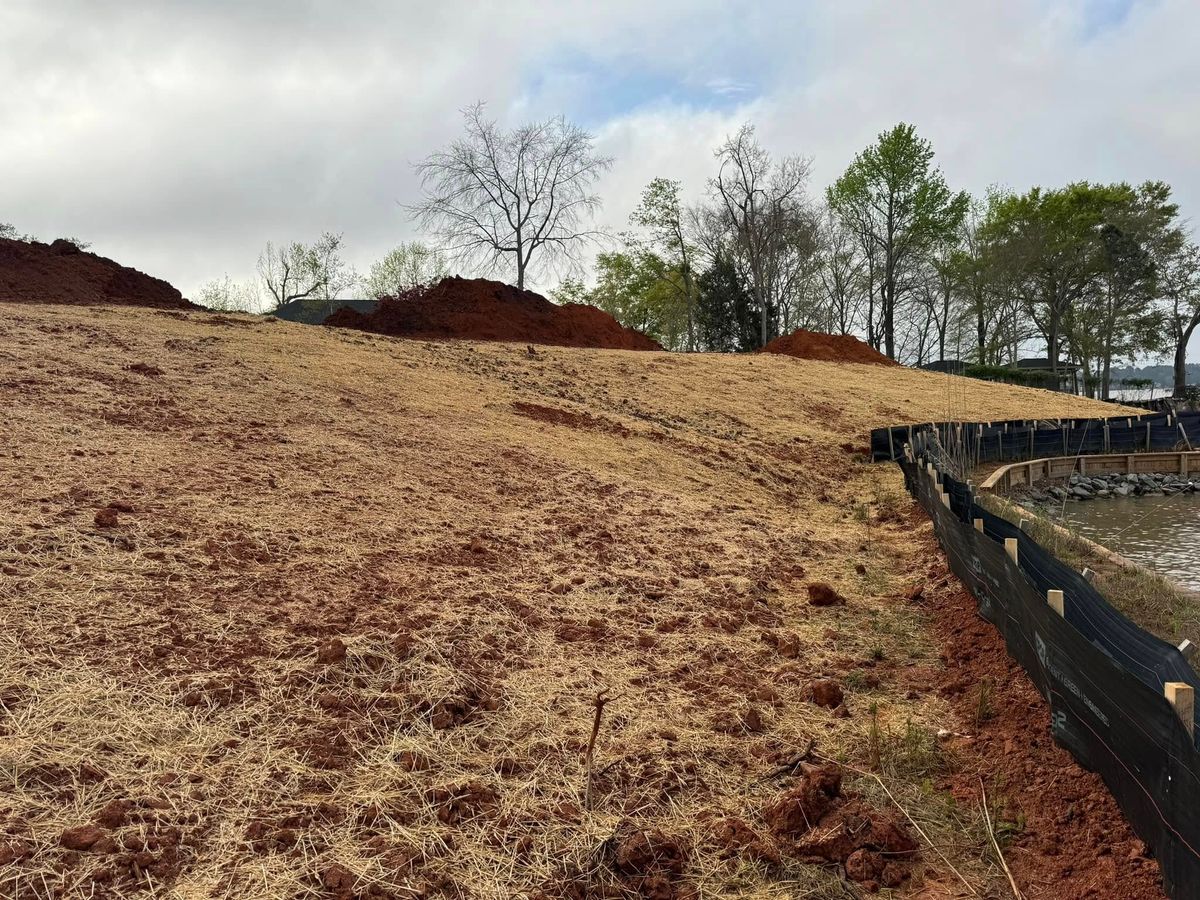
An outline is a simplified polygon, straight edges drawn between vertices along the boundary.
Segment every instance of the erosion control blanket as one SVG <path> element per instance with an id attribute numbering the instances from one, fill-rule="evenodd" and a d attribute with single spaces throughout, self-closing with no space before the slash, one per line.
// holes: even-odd
<path id="1" fill-rule="evenodd" d="M 1143 631 L 1114 609 L 1083 579 L 1013 525 L 975 505 L 967 486 L 940 473 L 928 475 L 925 462 L 900 461 L 908 488 L 932 518 L 935 532 L 952 568 L 978 601 L 980 613 L 1001 631 L 1010 654 L 1021 664 L 1050 706 L 1053 737 L 1083 765 L 1100 774 L 1136 832 L 1158 858 L 1169 897 L 1200 898 L 1200 751 L 1171 704 L 1164 698 L 1164 683 L 1177 680 L 1200 688 L 1200 681 L 1176 648 Z M 1047 590 L 1064 591 L 1064 613 L 1061 617 L 1047 602 Z M 1005 537 L 1018 540 L 1016 564 L 1004 548 Z M 975 519 L 982 519 L 982 532 L 973 527 Z M 949 507 L 941 499 L 942 489 L 949 495 Z"/>
<path id="2" fill-rule="evenodd" d="M 983 462 L 1010 462 L 1052 456 L 1071 456 L 1083 454 L 1200 449 L 1200 413 L 1159 413 L 1140 416 L 1030 421 L 932 423 L 875 429 L 870 436 L 873 461 L 900 460 L 905 443 L 914 444 L 916 434 L 935 432 L 944 447 L 957 447 L 976 464 Z"/>

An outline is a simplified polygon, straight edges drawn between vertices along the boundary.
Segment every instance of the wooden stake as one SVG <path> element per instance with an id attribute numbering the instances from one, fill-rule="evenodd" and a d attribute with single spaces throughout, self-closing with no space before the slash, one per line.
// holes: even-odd
<path id="1" fill-rule="evenodd" d="M 1181 682 L 1167 682 L 1164 686 L 1164 695 L 1174 708 L 1190 737 L 1194 735 L 1194 690 L 1189 684 Z"/>
<path id="2" fill-rule="evenodd" d="M 592 702 L 595 712 L 593 725 L 585 756 L 586 774 L 585 797 L 585 809 L 591 809 L 591 797 L 593 773 L 593 757 L 595 744 L 600 728 L 602 715 L 605 705 L 618 698 L 607 696 L 607 688 L 597 693 Z"/>
<path id="3" fill-rule="evenodd" d="M 1096 575 L 1095 571 L 1089 568 L 1085 567 L 1082 572 L 1082 576 L 1087 582 L 1092 583 Z"/>
<path id="4" fill-rule="evenodd" d="M 1018 547 L 1018 538 L 1006 538 L 1004 542 L 1005 544 L 1005 551 L 1015 564 L 1019 562 L 1018 557 L 1019 552 Z"/>
<path id="5" fill-rule="evenodd" d="M 1061 616 L 1065 616 L 1064 609 L 1064 595 L 1062 590 L 1047 590 L 1047 601 L 1050 607 Z"/>
<path id="6" fill-rule="evenodd" d="M 974 527 L 977 532 L 982 533 L 984 532 L 984 520 L 981 518 L 974 518 L 973 523 Z"/>

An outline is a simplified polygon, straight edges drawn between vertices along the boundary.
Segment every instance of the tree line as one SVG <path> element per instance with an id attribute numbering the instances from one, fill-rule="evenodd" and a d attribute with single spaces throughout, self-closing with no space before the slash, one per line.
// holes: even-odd
<path id="1" fill-rule="evenodd" d="M 933 147 L 910 124 L 898 123 L 857 154 L 840 177 L 822 193 L 810 189 L 811 159 L 770 153 L 747 123 L 713 150 L 713 169 L 700 197 L 687 199 L 678 180 L 657 177 L 647 185 L 625 228 L 615 233 L 594 225 L 601 203 L 596 187 L 614 160 L 597 152 L 592 136 L 561 116 L 504 130 L 477 104 L 465 110 L 462 136 L 417 164 L 422 196 L 406 209 L 431 239 L 398 246 L 361 276 L 345 262 L 342 235 L 326 233 L 312 243 L 268 243 L 258 258 L 256 281 L 238 285 L 227 277 L 208 283 L 197 299 L 208 306 L 270 310 L 299 299 L 334 300 L 352 289 L 372 297 L 395 295 L 438 280 L 455 267 L 511 279 L 523 289 L 531 278 L 556 279 L 555 301 L 593 303 L 672 350 L 751 351 L 797 328 L 857 335 L 893 359 L 912 364 L 957 360 L 989 367 L 1011 366 L 1033 346 L 1044 348 L 1051 370 L 1080 369 L 1089 394 L 1109 396 L 1113 367 L 1145 355 L 1173 356 L 1177 389 L 1186 383 L 1186 346 L 1200 323 L 1200 251 L 1165 182 L 1097 184 L 1085 182 L 1018 192 L 993 187 L 980 198 L 952 189 L 935 163 Z"/>
<path id="2" fill-rule="evenodd" d="M 1033 188 L 1023 193 L 992 188 L 982 199 L 951 190 L 935 164 L 932 146 L 904 123 L 885 132 L 854 158 L 843 174 L 818 198 L 807 190 L 809 162 L 799 157 L 772 158 L 747 125 L 718 148 L 705 197 L 690 206 L 681 201 L 679 182 L 660 178 L 649 183 L 616 248 L 598 255 L 591 287 L 578 278 L 565 281 L 554 294 L 560 300 L 592 303 L 676 350 L 751 350 L 797 328 L 858 335 L 891 358 L 913 364 L 953 360 L 993 367 L 1011 366 L 1032 346 L 1044 347 L 1052 371 L 1080 368 L 1089 394 L 1109 397 L 1114 365 L 1146 355 L 1172 356 L 1177 390 L 1186 384 L 1186 347 L 1200 322 L 1200 252 L 1165 183 L 1070 184 L 1056 189 Z"/>

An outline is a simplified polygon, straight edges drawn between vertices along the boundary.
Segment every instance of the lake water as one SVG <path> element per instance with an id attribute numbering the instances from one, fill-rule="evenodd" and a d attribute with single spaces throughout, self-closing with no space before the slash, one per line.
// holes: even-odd
<path id="1" fill-rule="evenodd" d="M 1150 496 L 1104 499 L 1066 503 L 1062 520 L 1072 529 L 1107 548 L 1188 588 L 1200 591 L 1200 495 L 1188 493 L 1171 496 Z M 1056 515 L 1060 507 L 1056 505 L 1053 511 Z"/>

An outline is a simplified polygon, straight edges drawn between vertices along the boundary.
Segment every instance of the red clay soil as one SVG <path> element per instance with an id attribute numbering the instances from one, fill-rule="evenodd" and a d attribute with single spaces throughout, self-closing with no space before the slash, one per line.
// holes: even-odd
<path id="1" fill-rule="evenodd" d="M 376 311 L 365 315 L 349 308 L 339 309 L 325 320 L 324 325 L 351 328 L 386 335 L 425 339 L 454 339 L 513 342 L 574 347 L 638 350 L 662 350 L 660 345 L 640 333 L 619 324 L 615 318 L 595 307 L 582 304 L 557 305 L 538 294 L 490 280 L 449 277 L 429 289 L 413 291 L 398 297 L 382 298 Z"/>
<path id="2" fill-rule="evenodd" d="M 927 606 L 940 642 L 945 671 L 933 686 L 954 707 L 960 722 L 969 724 L 970 734 L 951 738 L 963 764 L 946 786 L 962 806 L 981 808 L 980 775 L 984 779 L 993 816 L 1017 826 L 1003 852 L 1019 886 L 1027 898 L 1104 898 L 1108 900 L 1164 900 L 1159 868 L 1129 826 L 1100 777 L 1084 769 L 1051 738 L 1048 706 L 1021 668 L 1007 653 L 1001 634 L 978 614 L 975 600 L 949 571 L 933 539 L 927 547 L 932 562 L 912 598 Z M 980 684 L 989 684 L 985 715 L 980 716 Z M 918 510 L 913 516 L 913 525 L 924 518 Z M 928 690 L 930 683 L 912 685 Z"/>
<path id="3" fill-rule="evenodd" d="M 188 309 L 199 308 L 182 297 L 179 291 L 166 282 L 97 255 L 81 251 L 70 242 L 58 240 L 51 244 L 0 239 L 0 302 L 141 306 L 165 309 Z"/>
<path id="4" fill-rule="evenodd" d="M 781 336 L 768 343 L 760 352 L 774 353 L 812 360 L 894 366 L 898 364 L 861 341 L 849 335 L 834 335 L 808 331 L 801 329 L 790 334 Z"/>

